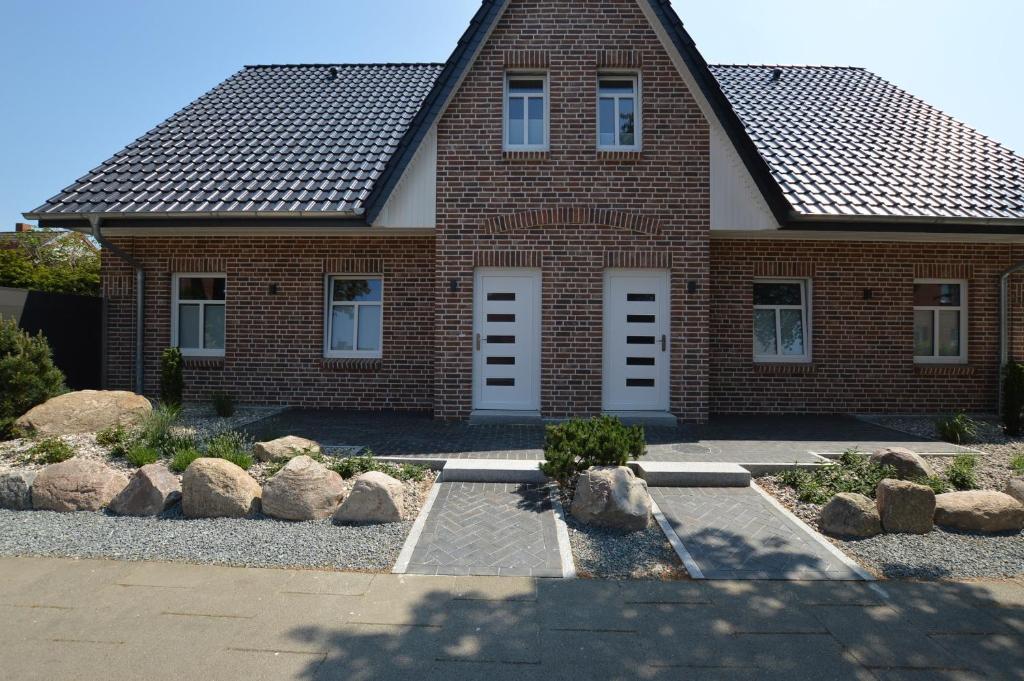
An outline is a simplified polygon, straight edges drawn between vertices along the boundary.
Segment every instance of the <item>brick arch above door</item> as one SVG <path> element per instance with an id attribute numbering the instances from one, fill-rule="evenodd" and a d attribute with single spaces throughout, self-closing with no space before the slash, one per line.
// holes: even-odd
<path id="1" fill-rule="evenodd" d="M 491 218 L 484 223 L 484 231 L 490 235 L 553 225 L 592 225 L 601 226 L 644 234 L 653 235 L 661 232 L 661 226 L 658 220 L 649 216 L 608 209 L 603 209 L 581 206 L 559 206 L 514 213 Z"/>

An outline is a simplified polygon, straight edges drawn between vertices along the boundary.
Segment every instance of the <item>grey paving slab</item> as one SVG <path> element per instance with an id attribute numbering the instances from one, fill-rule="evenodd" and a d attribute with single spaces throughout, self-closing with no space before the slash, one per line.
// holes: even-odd
<path id="1" fill-rule="evenodd" d="M 707 579 L 816 579 L 859 580 L 860 576 L 752 488 L 651 488 L 651 495 L 682 542 Z"/>
<path id="2" fill-rule="evenodd" d="M 406 571 L 413 574 L 561 577 L 563 568 L 557 539 L 556 518 L 546 489 L 535 485 L 507 483 L 442 482 L 438 493 L 413 552 Z"/>

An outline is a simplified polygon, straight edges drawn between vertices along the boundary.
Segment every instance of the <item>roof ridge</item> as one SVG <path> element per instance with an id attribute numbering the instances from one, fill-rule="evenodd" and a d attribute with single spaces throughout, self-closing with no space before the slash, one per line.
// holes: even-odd
<path id="1" fill-rule="evenodd" d="M 760 64 L 752 63 L 719 63 L 708 65 L 713 68 L 727 67 L 746 68 L 779 68 L 802 69 L 818 69 L 870 71 L 864 67 L 848 65 L 808 64 L 778 64 L 764 63 Z"/>
<path id="2" fill-rule="evenodd" d="M 264 64 L 247 64 L 242 68 L 249 69 L 280 68 L 309 68 L 342 67 L 395 66 L 434 66 L 441 67 L 445 64 L 438 62 L 358 62 L 354 63 L 286 63 Z"/>

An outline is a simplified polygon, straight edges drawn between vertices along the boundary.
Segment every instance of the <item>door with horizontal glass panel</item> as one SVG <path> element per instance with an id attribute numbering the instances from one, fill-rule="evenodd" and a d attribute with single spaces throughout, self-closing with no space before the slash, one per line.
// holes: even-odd
<path id="1" fill-rule="evenodd" d="M 481 269 L 476 271 L 474 298 L 474 408 L 480 410 L 538 411 L 540 404 L 540 271 L 528 269 Z"/>
<path id="2" fill-rule="evenodd" d="M 603 399 L 605 411 L 669 411 L 670 332 L 669 272 L 650 271 L 609 270 L 605 275 L 604 314 L 604 344 Z"/>

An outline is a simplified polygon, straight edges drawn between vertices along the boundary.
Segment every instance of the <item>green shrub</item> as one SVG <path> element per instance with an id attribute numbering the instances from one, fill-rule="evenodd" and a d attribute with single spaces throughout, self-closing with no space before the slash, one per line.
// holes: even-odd
<path id="1" fill-rule="evenodd" d="M 204 456 L 211 458 L 220 458 L 231 462 L 247 471 L 253 464 L 253 459 L 250 453 L 251 443 L 247 437 L 241 433 L 234 431 L 228 431 L 217 435 L 207 442 L 204 449 Z"/>
<path id="2" fill-rule="evenodd" d="M 637 459 L 644 455 L 646 450 L 644 429 L 640 426 L 627 427 L 618 419 L 607 415 L 586 420 L 573 419 L 561 424 L 546 427 L 544 450 L 545 460 L 540 467 L 543 473 L 566 486 L 576 474 L 593 466 L 624 466 L 631 459 Z"/>
<path id="3" fill-rule="evenodd" d="M 409 464 L 403 464 L 397 465 L 377 460 L 371 451 L 361 456 L 343 458 L 332 462 L 328 467 L 336 472 L 345 480 L 367 472 L 375 471 L 383 473 L 401 481 L 406 481 L 410 480 L 421 481 L 425 478 L 426 467 Z"/>
<path id="4" fill-rule="evenodd" d="M 177 473 L 183 473 L 193 461 L 204 456 L 198 450 L 193 447 L 187 447 L 174 452 L 168 468 Z"/>
<path id="5" fill-rule="evenodd" d="M 1002 412 L 1002 419 L 1006 435 L 1017 436 L 1021 434 L 1024 423 L 1024 364 L 1010 363 L 1004 369 Z"/>
<path id="6" fill-rule="evenodd" d="M 1010 466 L 1012 470 L 1018 473 L 1024 474 L 1024 455 L 1016 455 L 1011 461 Z"/>
<path id="7" fill-rule="evenodd" d="M 180 407 L 161 403 L 138 424 L 136 439 L 147 447 L 156 450 L 161 457 L 171 457 L 177 450 L 189 448 L 195 444 L 193 435 L 176 428 L 180 417 Z"/>
<path id="8" fill-rule="evenodd" d="M 897 477 L 894 467 L 878 465 L 856 450 L 849 450 L 843 454 L 835 464 L 811 470 L 797 469 L 786 470 L 779 475 L 781 482 L 795 490 L 800 501 L 807 503 L 820 504 L 826 503 L 838 493 L 857 493 L 873 498 L 879 482 L 888 477 Z"/>
<path id="9" fill-rule="evenodd" d="M 160 400 L 164 404 L 177 407 L 181 407 L 184 384 L 183 375 L 183 358 L 179 348 L 166 348 L 161 355 Z"/>
<path id="10" fill-rule="evenodd" d="M 51 351 L 48 342 L 41 333 L 33 336 L 20 329 L 14 319 L 0 319 L 0 440 L 14 436 L 13 428 L 15 420 L 33 407 L 66 391 L 63 373 L 53 364 Z"/>
<path id="11" fill-rule="evenodd" d="M 941 438 L 946 441 L 955 444 L 961 444 L 970 440 L 977 436 L 978 429 L 978 424 L 964 413 L 960 413 L 955 416 L 947 418 L 939 419 L 936 423 L 937 430 Z"/>
<path id="12" fill-rule="evenodd" d="M 212 397 L 213 405 L 215 412 L 219 417 L 226 418 L 231 417 L 235 411 L 234 400 L 231 394 L 224 392 L 217 392 Z"/>
<path id="13" fill-rule="evenodd" d="M 977 481 L 976 470 L 978 462 L 977 457 L 971 454 L 964 454 L 956 456 L 945 476 L 954 489 L 962 491 L 967 490 L 972 490 L 977 488 Z"/>
<path id="14" fill-rule="evenodd" d="M 110 447 L 127 442 L 131 436 L 128 429 L 119 423 L 98 431 L 95 438 L 98 445 Z"/>
<path id="15" fill-rule="evenodd" d="M 133 465 L 140 468 L 143 466 L 155 463 L 160 459 L 160 453 L 155 449 L 147 446 L 142 443 L 135 443 L 127 452 L 125 455 L 126 460 Z"/>
<path id="16" fill-rule="evenodd" d="M 49 437 L 41 440 L 32 446 L 28 453 L 30 460 L 37 463 L 49 464 L 53 464 L 62 462 L 72 458 L 75 454 L 72 447 L 56 437 Z"/>
<path id="17" fill-rule="evenodd" d="M 942 494 L 951 491 L 951 487 L 948 481 L 938 476 L 931 476 L 929 477 L 918 478 L 912 481 L 913 482 L 931 488 L 935 494 Z"/>

